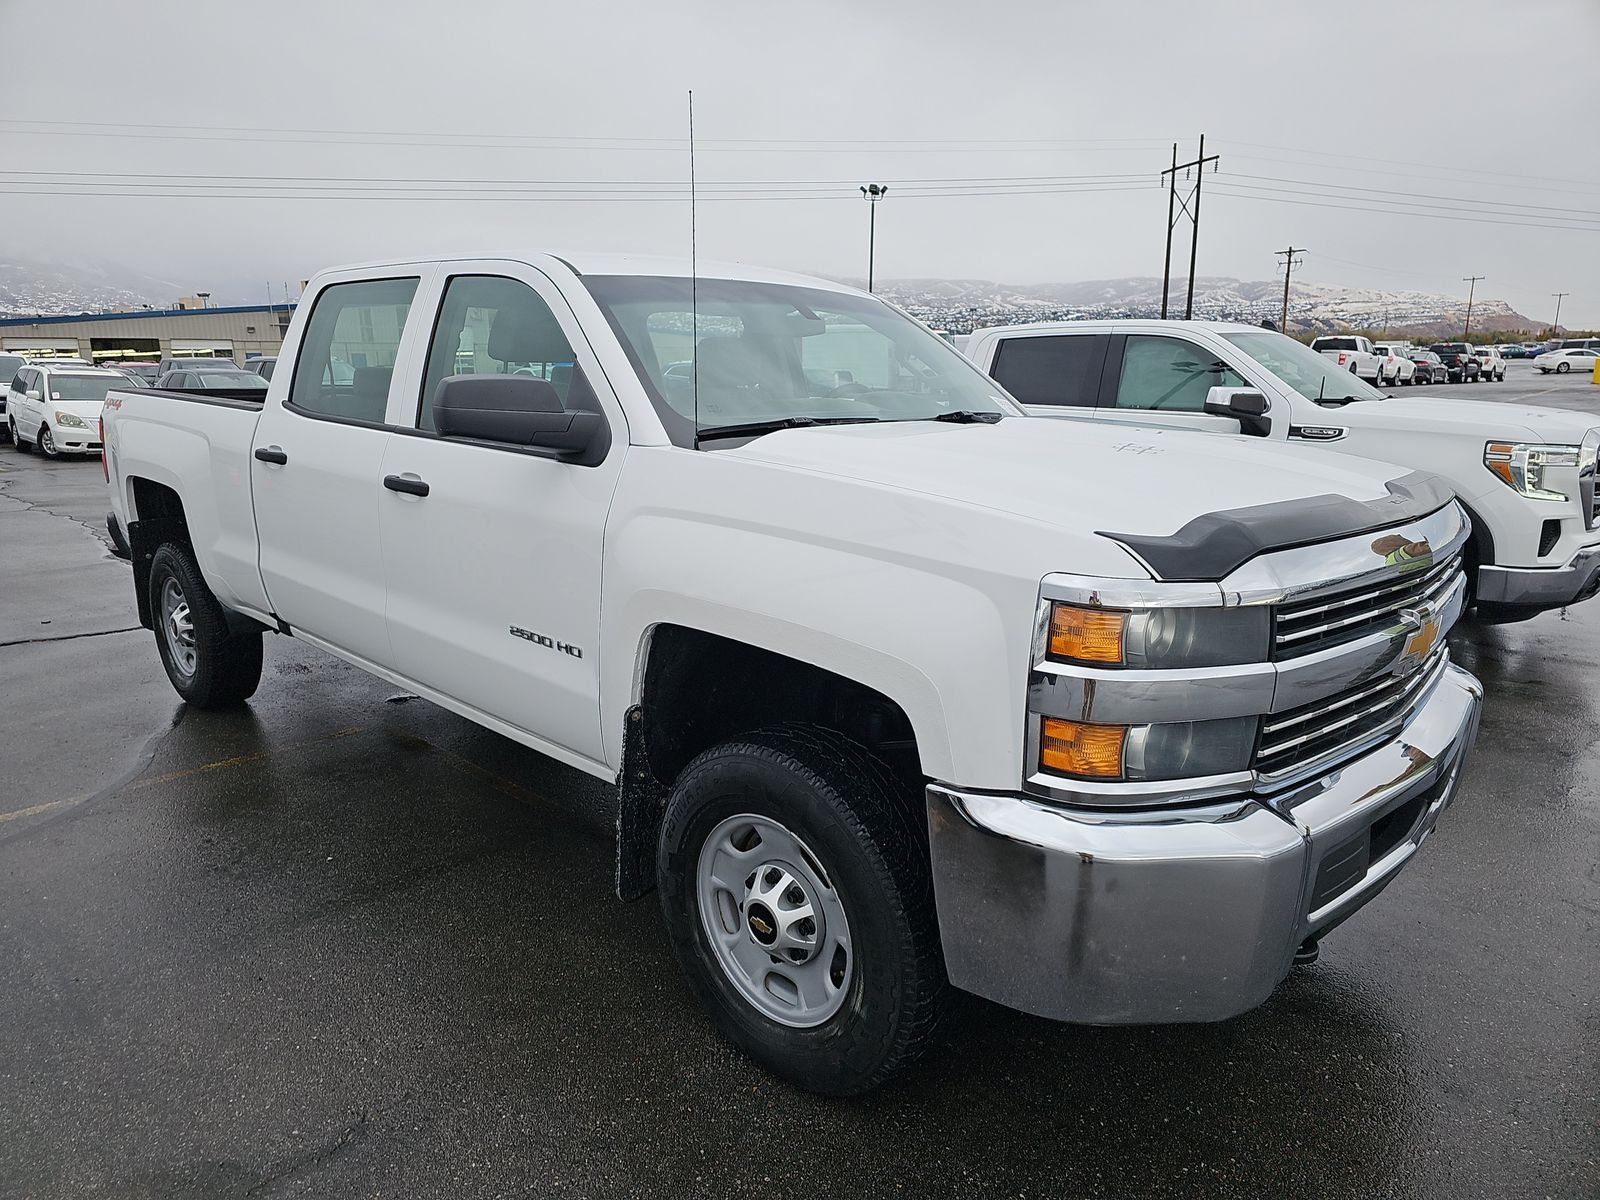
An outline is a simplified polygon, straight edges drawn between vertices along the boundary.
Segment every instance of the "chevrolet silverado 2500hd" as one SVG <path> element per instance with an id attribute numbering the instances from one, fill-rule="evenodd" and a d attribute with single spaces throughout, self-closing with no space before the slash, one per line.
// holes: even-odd
<path id="1" fill-rule="evenodd" d="M 196 706 L 239 703 L 258 686 L 264 630 L 295 636 L 618 787 L 617 886 L 627 898 L 658 888 L 677 958 L 720 1029 L 759 1061 L 804 1086 L 836 1095 L 871 1088 L 925 1047 L 952 984 L 1038 1015 L 1089 1023 L 1211 1021 L 1257 1006 L 1322 935 L 1368 901 L 1408 862 L 1452 799 L 1476 728 L 1481 689 L 1448 661 L 1444 637 L 1462 606 L 1465 516 L 1438 481 L 1347 457 L 1294 453 L 1270 443 L 1034 420 L 950 346 L 873 296 L 799 276 L 646 259 L 538 256 L 382 264 L 322 273 L 308 286 L 267 393 L 137 390 L 112 394 L 103 417 L 112 529 L 130 548 L 139 610 L 177 691 Z"/>
<path id="2" fill-rule="evenodd" d="M 1387 397 L 1291 339 L 1253 326 L 1197 321 L 1085 321 L 982 329 L 972 335 L 965 352 L 1035 414 L 1087 418 L 1100 422 L 1189 429 L 1276 441 L 1289 450 L 1322 448 L 1394 462 L 1445 479 L 1471 517 L 1472 535 L 1465 554 L 1469 585 L 1479 618 L 1493 623 L 1520 620 L 1600 594 L 1600 496 L 1595 487 L 1600 418 L 1582 413 L 1509 404 Z M 1253 397 L 1261 412 L 1239 412 L 1240 395 Z"/>

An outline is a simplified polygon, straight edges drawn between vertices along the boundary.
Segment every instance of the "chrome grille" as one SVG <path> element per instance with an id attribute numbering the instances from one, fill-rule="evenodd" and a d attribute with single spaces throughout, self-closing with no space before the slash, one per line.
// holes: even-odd
<path id="1" fill-rule="evenodd" d="M 1447 648 L 1441 643 L 1418 669 L 1403 677 L 1387 676 L 1366 682 L 1312 703 L 1264 718 L 1254 764 L 1259 776 L 1281 776 L 1338 756 L 1404 717 L 1421 699 L 1446 668 Z"/>
<path id="2" fill-rule="evenodd" d="M 1460 572 L 1460 552 L 1443 561 L 1405 576 L 1378 584 L 1362 585 L 1344 594 L 1279 605 L 1274 614 L 1273 658 L 1277 660 L 1296 658 L 1347 642 L 1389 626 L 1401 610 L 1437 603 L 1449 592 Z"/>

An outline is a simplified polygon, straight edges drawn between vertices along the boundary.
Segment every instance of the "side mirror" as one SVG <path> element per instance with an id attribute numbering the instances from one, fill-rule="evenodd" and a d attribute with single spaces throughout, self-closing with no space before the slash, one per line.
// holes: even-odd
<path id="1" fill-rule="evenodd" d="M 436 430 L 443 437 L 485 441 L 511 446 L 549 450 L 584 465 L 595 465 L 588 459 L 595 452 L 604 457 L 606 421 L 599 412 L 566 410 L 551 383 L 528 375 L 463 375 L 442 379 L 434 398 L 433 413 Z"/>
<path id="2" fill-rule="evenodd" d="M 1264 437 L 1269 436 L 1272 428 L 1270 418 L 1266 415 L 1269 409 L 1269 402 L 1262 393 L 1247 389 L 1220 387 L 1209 388 L 1203 411 L 1212 415 L 1235 418 L 1239 423 L 1241 432 L 1248 435 Z"/>
<path id="3" fill-rule="evenodd" d="M 26 391 L 25 395 L 27 399 L 34 400 L 42 400 L 42 390 L 35 388 L 31 388 Z"/>

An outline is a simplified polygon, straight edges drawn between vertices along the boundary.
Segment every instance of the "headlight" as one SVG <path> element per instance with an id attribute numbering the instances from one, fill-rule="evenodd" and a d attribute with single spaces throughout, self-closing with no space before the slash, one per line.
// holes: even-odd
<path id="1" fill-rule="evenodd" d="M 1269 612 L 1265 607 L 1180 607 L 1127 611 L 1083 607 L 1055 602 L 1051 608 L 1047 649 L 1050 659 L 1094 666 L 1117 666 L 1141 669 L 1167 669 L 1233 665 L 1264 661 L 1268 652 Z"/>
<path id="2" fill-rule="evenodd" d="M 1553 467 L 1577 467 L 1581 447 L 1574 445 L 1553 445 L 1492 442 L 1487 444 L 1484 454 L 1484 462 L 1487 468 L 1520 494 L 1529 498 L 1553 501 L 1569 500 L 1567 493 L 1548 487 L 1547 469 Z"/>
<path id="3" fill-rule="evenodd" d="M 1258 721 L 1254 716 L 1225 719 L 1140 725 L 1091 724 L 1056 718 L 1043 718 L 1040 733 L 1040 768 L 1053 774 L 1100 781 L 1157 781 L 1204 777 L 1248 770 L 1254 748 Z"/>
<path id="4" fill-rule="evenodd" d="M 57 424 L 64 427 L 87 428 L 86 424 L 81 418 L 74 414 L 61 411 L 57 411 L 53 414 Z"/>

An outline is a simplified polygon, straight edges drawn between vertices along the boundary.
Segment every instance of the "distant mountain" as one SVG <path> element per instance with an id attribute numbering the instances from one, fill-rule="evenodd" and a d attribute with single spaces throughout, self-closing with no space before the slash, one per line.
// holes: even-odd
<path id="1" fill-rule="evenodd" d="M 110 264 L 90 265 L 36 261 L 9 255 L 0 255 L 0 316 L 63 315 L 151 306 L 164 307 L 193 290 L 173 281 L 158 279 Z"/>
<path id="2" fill-rule="evenodd" d="M 974 280 L 918 279 L 882 281 L 876 290 L 937 328 L 960 334 L 988 325 L 1026 321 L 1160 316 L 1161 280 L 1152 276 L 1067 283 L 1016 285 Z M 1466 299 L 1422 292 L 1351 288 L 1295 280 L 1291 293 L 1289 332 L 1325 332 L 1352 328 L 1388 330 L 1391 335 L 1437 336 L 1459 334 L 1466 316 Z M 1258 324 L 1264 319 L 1279 320 L 1282 303 L 1282 281 L 1244 281 L 1229 277 L 1196 277 L 1194 317 Z M 1474 330 L 1536 330 L 1543 325 L 1512 310 L 1504 301 L 1479 297 L 1472 305 Z M 1169 315 L 1182 315 L 1188 280 L 1175 278 L 1170 290 Z"/>

